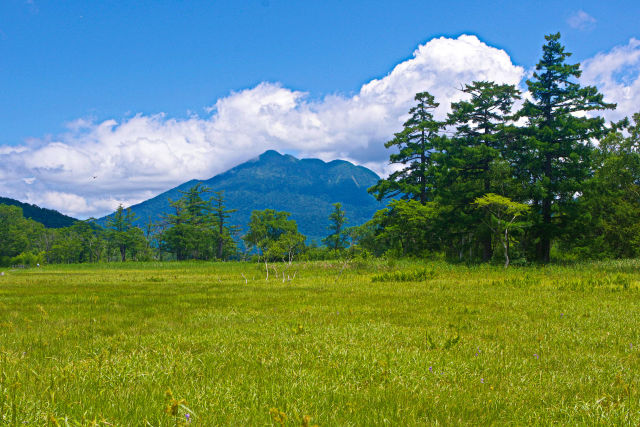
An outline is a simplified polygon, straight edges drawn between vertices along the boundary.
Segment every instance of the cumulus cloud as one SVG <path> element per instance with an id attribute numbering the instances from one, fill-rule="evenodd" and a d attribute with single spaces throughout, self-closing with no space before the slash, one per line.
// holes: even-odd
<path id="1" fill-rule="evenodd" d="M 609 120 L 618 120 L 624 117 L 640 111 L 640 105 L 638 101 L 640 97 L 640 40 L 633 38 L 625 46 L 618 46 L 607 52 L 603 52 L 583 62 L 582 67 L 583 73 L 581 77 L 581 84 L 595 85 L 604 96 L 606 101 L 617 103 L 617 110 L 602 113 Z"/>
<path id="2" fill-rule="evenodd" d="M 505 51 L 487 45 L 474 36 L 462 35 L 456 39 L 436 38 L 417 48 L 411 58 L 399 64 L 385 76 L 366 83 L 353 95 L 334 94 L 313 100 L 304 92 L 291 90 L 277 83 L 262 83 L 252 88 L 235 92 L 217 101 L 204 116 L 178 120 L 162 115 L 138 115 L 122 121 L 110 120 L 99 122 L 83 119 L 69 123 L 67 132 L 49 141 L 33 141 L 21 148 L 0 147 L 0 164 L 9 178 L 0 182 L 0 193 L 82 217 L 103 215 L 111 211 L 121 202 L 128 205 L 142 201 L 189 179 L 208 178 L 269 149 L 292 152 L 304 157 L 319 157 L 326 160 L 342 158 L 370 167 L 382 174 L 386 173 L 388 153 L 382 144 L 399 131 L 417 92 L 430 91 L 441 104 L 436 113 L 439 118 L 445 117 L 451 102 L 462 98 L 461 86 L 475 80 L 491 80 L 502 83 L 519 84 L 524 74 L 524 68 L 514 65 Z"/>
<path id="3" fill-rule="evenodd" d="M 574 13 L 567 19 L 567 23 L 571 28 L 581 30 L 585 30 L 593 28 L 596 22 L 596 19 L 584 11 L 583 10 L 579 10 Z"/>

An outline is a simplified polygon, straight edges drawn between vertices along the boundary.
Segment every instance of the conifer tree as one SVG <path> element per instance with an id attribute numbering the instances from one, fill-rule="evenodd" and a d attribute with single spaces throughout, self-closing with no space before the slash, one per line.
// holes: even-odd
<path id="1" fill-rule="evenodd" d="M 226 221 L 230 216 L 230 214 L 236 212 L 238 209 L 226 209 L 224 202 L 224 191 L 215 191 L 211 201 L 212 205 L 211 210 L 214 220 L 214 225 L 216 228 L 217 233 L 216 237 L 217 241 L 216 246 L 216 256 L 219 260 L 224 258 L 224 251 L 225 245 L 230 246 L 233 244 L 235 252 L 235 243 L 233 240 L 232 235 L 238 231 L 238 226 L 226 226 Z"/>
<path id="2" fill-rule="evenodd" d="M 142 233 L 140 229 L 132 224 L 136 219 L 136 215 L 132 212 L 130 208 L 124 209 L 123 205 L 119 205 L 115 213 L 107 220 L 108 236 L 109 243 L 117 247 L 120 253 L 121 261 L 126 261 L 127 249 L 132 249 L 141 243 L 141 237 Z"/>
<path id="3" fill-rule="evenodd" d="M 345 231 L 345 225 L 347 221 L 346 215 L 341 203 L 333 203 L 334 209 L 329 216 L 330 224 L 328 228 L 331 234 L 322 241 L 331 249 L 337 251 L 345 249 L 347 245 L 347 234 Z"/>
<path id="4" fill-rule="evenodd" d="M 591 111 L 615 108 L 614 104 L 605 103 L 602 95 L 592 86 L 582 87 L 577 81 L 581 74 L 580 65 L 567 63 L 570 53 L 566 52 L 558 33 L 545 36 L 542 59 L 538 63 L 532 79 L 526 82 L 532 100 L 526 100 L 518 116 L 526 118 L 527 122 L 518 156 L 518 170 L 522 182 L 530 189 L 527 196 L 533 203 L 532 211 L 533 231 L 536 242 L 536 258 L 543 262 L 549 262 L 552 240 L 559 234 L 568 213 L 566 207 L 582 188 L 582 184 L 591 174 L 592 139 L 605 135 L 604 119 L 586 114 Z"/>
<path id="5" fill-rule="evenodd" d="M 181 191 L 182 197 L 175 201 L 170 201 L 170 205 L 174 208 L 174 213 L 164 217 L 168 227 L 162 234 L 163 248 L 168 251 L 175 253 L 177 260 L 190 259 L 210 259 L 214 253 L 214 232 L 211 213 L 212 209 L 210 200 L 205 200 L 202 196 L 210 192 L 209 188 L 199 183 L 185 191 Z"/>
<path id="6" fill-rule="evenodd" d="M 490 260 L 493 252 L 492 233 L 482 218 L 483 212 L 472 208 L 470 203 L 477 198 L 489 193 L 501 193 L 496 184 L 495 165 L 507 158 L 508 142 L 510 129 L 507 125 L 511 117 L 511 109 L 515 100 L 520 98 L 520 92 L 512 85 L 483 81 L 476 81 L 464 86 L 462 90 L 470 98 L 452 104 L 452 111 L 448 116 L 447 124 L 456 128 L 452 138 L 444 140 L 446 156 L 441 156 L 441 166 L 438 175 L 440 177 L 437 189 L 438 199 L 443 206 L 450 205 L 452 231 L 448 234 L 452 237 L 456 234 L 473 235 L 474 239 L 467 239 L 467 245 L 481 245 L 483 262 Z"/>
<path id="7" fill-rule="evenodd" d="M 399 195 L 403 198 L 417 200 L 424 205 L 430 200 L 433 181 L 430 174 L 432 165 L 431 152 L 436 146 L 439 137 L 439 133 L 445 124 L 434 119 L 433 112 L 439 105 L 433 96 L 427 92 L 416 93 L 415 100 L 418 104 L 409 110 L 410 117 L 404 124 L 404 129 L 400 132 L 395 134 L 395 138 L 385 144 L 386 148 L 396 147 L 399 152 L 390 154 L 390 163 L 404 165 L 402 169 L 393 173 L 386 179 L 381 180 L 367 191 L 375 194 L 378 200 Z"/>

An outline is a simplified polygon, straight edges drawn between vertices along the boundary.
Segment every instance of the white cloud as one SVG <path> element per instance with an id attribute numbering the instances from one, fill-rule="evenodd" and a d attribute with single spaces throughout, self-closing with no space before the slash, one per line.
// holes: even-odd
<path id="1" fill-rule="evenodd" d="M 617 103 L 617 110 L 602 113 L 609 120 L 618 120 L 624 117 L 640 111 L 640 62 L 640 40 L 632 38 L 627 45 L 618 46 L 607 52 L 601 53 L 581 63 L 583 72 L 580 80 L 582 84 L 595 85 L 604 96 L 605 100 L 609 102 Z"/>
<path id="2" fill-rule="evenodd" d="M 23 152 L 28 150 L 28 148 L 23 146 L 0 146 L 0 155 L 5 155 L 13 153 L 18 153 Z"/>
<path id="3" fill-rule="evenodd" d="M 596 22 L 596 19 L 584 11 L 583 10 L 579 10 L 574 13 L 567 19 L 567 23 L 571 28 L 581 30 L 585 30 L 593 28 Z"/>
<path id="4" fill-rule="evenodd" d="M 78 215 L 83 213 L 90 209 L 85 198 L 76 194 L 54 191 L 48 191 L 36 198 L 44 205 L 51 208 L 74 215 Z"/>
<path id="5" fill-rule="evenodd" d="M 288 89 L 277 83 L 262 83 L 252 88 L 236 92 L 218 100 L 203 118 L 195 116 L 180 121 L 162 115 L 137 115 L 119 123 L 114 120 L 99 122 L 81 119 L 68 124 L 68 132 L 51 141 L 32 142 L 21 151 L 0 146 L 0 164 L 16 179 L 0 181 L 0 193 L 82 217 L 102 215 L 111 211 L 121 202 L 127 205 L 141 201 L 192 178 L 209 178 L 268 149 L 295 152 L 302 156 L 329 159 L 343 158 L 368 166 L 381 173 L 387 172 L 388 152 L 383 145 L 401 126 L 417 92 L 430 91 L 441 104 L 436 115 L 441 118 L 445 116 L 451 101 L 461 99 L 461 86 L 475 80 L 491 80 L 502 83 L 519 84 L 524 74 L 523 68 L 514 65 L 506 52 L 483 43 L 474 36 L 463 35 L 456 39 L 438 38 L 418 47 L 411 58 L 399 64 L 386 76 L 370 81 L 352 96 L 333 94 L 318 100 L 309 99 L 306 93 Z M 28 187 L 23 178 L 35 178 Z"/>

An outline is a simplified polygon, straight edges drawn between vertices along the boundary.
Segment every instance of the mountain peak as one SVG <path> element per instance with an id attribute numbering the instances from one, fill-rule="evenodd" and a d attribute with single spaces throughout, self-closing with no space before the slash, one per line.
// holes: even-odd
<path id="1" fill-rule="evenodd" d="M 263 161 L 280 161 L 284 160 L 293 161 L 298 161 L 297 157 L 287 154 L 282 154 L 275 150 L 270 149 L 264 152 L 257 157 L 256 160 Z"/>
<path id="2" fill-rule="evenodd" d="M 329 223 L 328 217 L 333 208 L 332 203 L 341 202 L 346 212 L 350 226 L 361 224 L 370 219 L 376 210 L 380 209 L 381 204 L 365 190 L 376 183 L 379 178 L 372 170 L 344 161 L 336 161 L 327 163 L 318 159 L 300 159 L 288 154 L 282 154 L 274 150 L 268 150 L 258 156 L 225 172 L 206 180 L 188 182 L 131 208 L 140 218 L 157 220 L 170 209 L 168 199 L 177 200 L 186 191 L 198 182 L 215 191 L 224 190 L 225 205 L 231 209 L 237 209 L 230 219 L 230 223 L 245 227 L 253 210 L 272 209 L 290 212 L 291 218 L 296 220 L 302 233 L 317 241 L 326 236 Z"/>
<path id="3" fill-rule="evenodd" d="M 267 150 L 260 155 L 259 154 L 259 158 L 263 159 L 264 158 L 277 158 L 284 157 L 282 154 L 275 150 L 271 149 Z"/>

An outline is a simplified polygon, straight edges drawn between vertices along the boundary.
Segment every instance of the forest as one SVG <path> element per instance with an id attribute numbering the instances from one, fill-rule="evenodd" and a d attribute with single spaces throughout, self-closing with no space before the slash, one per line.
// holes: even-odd
<path id="1" fill-rule="evenodd" d="M 368 191 L 386 204 L 366 224 L 348 227 L 348 215 L 339 203 L 335 203 L 326 237 L 322 242 L 308 242 L 288 213 L 269 209 L 254 211 L 244 234 L 238 224 L 227 223 L 234 206 L 225 206 L 224 194 L 198 184 L 182 194 L 162 220 L 137 227 L 132 213 L 121 206 L 102 228 L 94 219 L 79 221 L 68 227 L 53 229 L 25 217 L 20 207 L 0 205 L 0 265 L 27 266 L 48 263 L 75 263 L 138 260 L 213 260 L 257 259 L 290 262 L 295 259 L 365 258 L 370 257 L 436 259 L 470 263 L 522 264 L 612 258 L 635 258 L 640 254 L 640 113 L 609 124 L 599 114 L 617 106 L 606 102 L 596 87 L 579 85 L 580 64 L 571 62 L 558 34 L 546 35 L 541 56 L 523 94 L 516 86 L 479 80 L 461 86 L 465 98 L 450 105 L 450 112 L 443 121 L 433 117 L 439 101 L 427 92 L 418 93 L 402 128 L 385 145 L 390 151 L 389 162 L 397 168 Z"/>

